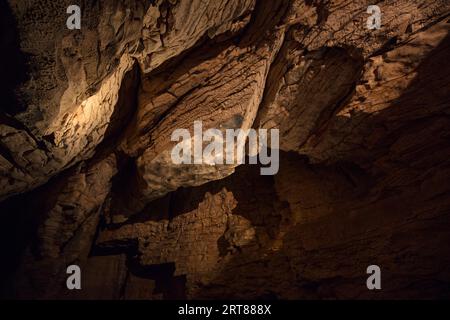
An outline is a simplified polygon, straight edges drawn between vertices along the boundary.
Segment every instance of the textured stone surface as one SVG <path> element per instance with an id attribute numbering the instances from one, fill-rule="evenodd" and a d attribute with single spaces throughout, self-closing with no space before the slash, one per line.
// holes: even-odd
<path id="1" fill-rule="evenodd" d="M 125 212 L 142 209 L 146 202 L 156 199 L 182 186 L 194 186 L 225 177 L 233 173 L 235 165 L 208 165 L 183 166 L 171 164 L 170 153 L 176 142 L 171 142 L 171 133 L 178 128 L 187 128 L 193 135 L 193 121 L 202 121 L 204 131 L 210 128 L 227 129 L 247 129 L 251 128 L 261 101 L 265 82 L 270 66 L 282 43 L 283 33 L 279 30 L 275 30 L 275 26 L 282 16 L 287 6 L 285 2 L 280 1 L 272 4 L 265 4 L 248 27 L 248 31 L 237 45 L 230 40 L 219 44 L 214 48 L 209 45 L 198 48 L 183 60 L 183 64 L 177 64 L 169 74 L 164 74 L 142 79 L 142 88 L 140 92 L 138 108 L 135 119 L 131 123 L 119 148 L 129 156 L 136 157 L 137 172 L 135 177 L 131 177 L 137 190 L 120 202 L 127 204 L 118 207 Z M 267 36 L 261 33 L 261 25 L 272 32 Z"/>
<path id="2" fill-rule="evenodd" d="M 93 3 L 87 1 L 81 5 L 83 16 L 83 27 L 78 31 L 72 31 L 65 28 L 66 9 L 71 3 L 67 1 L 28 2 L 24 1 L 12 1 L 2 14 L 16 23 L 20 44 L 7 50 L 21 51 L 24 61 L 18 61 L 30 70 L 25 79 L 17 88 L 13 88 L 17 93 L 16 105 L 5 106 L 6 112 L 16 114 L 14 120 L 7 117 L 0 125 L 1 144 L 7 151 L 7 158 L 2 154 L 2 163 L 1 197 L 28 190 L 46 181 L 48 177 L 77 162 L 92 157 L 95 147 L 102 141 L 114 110 L 121 107 L 117 105 L 118 95 L 125 73 L 131 69 L 134 63 L 138 63 L 144 73 L 148 73 L 167 60 L 190 48 L 203 36 L 208 34 L 212 37 L 230 28 L 249 13 L 254 5 L 253 1 L 216 1 L 207 3 L 204 9 L 202 1 L 154 1 L 112 1 Z M 9 36 L 7 29 L 4 36 Z M 24 107 L 27 112 L 20 112 Z M 6 174 L 10 170 L 14 174 Z"/>
<path id="3" fill-rule="evenodd" d="M 12 0 L 0 3 L 1 84 L 0 135 L 0 242 L 2 253 L 0 292 L 5 297 L 47 299 L 122 299 L 249 298 L 315 299 L 320 298 L 448 298 L 450 294 L 450 182 L 450 72 L 447 61 L 449 55 L 450 7 L 448 1 L 407 0 L 381 2 L 382 29 L 366 29 L 368 1 L 232 0 L 81 1 L 82 30 L 69 31 L 65 26 L 69 1 L 32 1 Z M 202 120 L 204 128 L 275 128 L 280 130 L 280 172 L 274 176 L 261 176 L 258 165 L 174 165 L 170 158 L 172 131 L 183 127 L 192 131 L 194 121 Z M 70 263 L 82 266 L 84 291 L 68 291 L 65 286 L 66 268 Z M 373 263 L 382 267 L 382 291 L 366 290 L 366 268 Z"/>

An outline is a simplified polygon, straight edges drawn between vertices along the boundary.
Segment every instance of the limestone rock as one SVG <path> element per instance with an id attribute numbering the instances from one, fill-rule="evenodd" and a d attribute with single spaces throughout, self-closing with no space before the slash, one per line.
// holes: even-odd
<path id="1" fill-rule="evenodd" d="M 79 1 L 82 15 L 80 31 L 66 28 L 68 0 L 52 1 L 7 0 L 0 3 L 0 98 L 0 249 L 2 253 L 0 296 L 8 298 L 51 299 L 250 299 L 311 299 L 448 298 L 450 285 L 450 196 L 450 70 L 447 62 L 450 49 L 450 3 L 445 0 L 389 0 L 377 4 L 381 11 L 381 29 L 367 28 L 367 1 L 265 0 L 143 0 Z M 175 164 L 171 158 L 173 130 L 188 129 L 191 135 L 195 121 L 201 121 L 204 129 L 280 129 L 280 170 L 275 176 L 261 176 L 258 164 Z M 66 269 L 69 264 L 80 265 L 85 282 L 82 292 L 66 290 Z M 366 266 L 378 264 L 383 272 L 383 291 L 371 291 L 366 289 Z"/>

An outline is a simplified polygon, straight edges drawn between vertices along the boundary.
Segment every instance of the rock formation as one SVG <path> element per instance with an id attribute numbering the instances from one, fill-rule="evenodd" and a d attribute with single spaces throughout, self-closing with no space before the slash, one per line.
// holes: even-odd
<path id="1" fill-rule="evenodd" d="M 321 299 L 450 298 L 450 68 L 447 61 L 450 53 L 450 3 L 445 0 L 388 0 L 377 4 L 381 10 L 381 29 L 367 28 L 369 1 L 276 0 L 145 0 L 77 1 L 81 11 L 81 29 L 71 30 L 65 25 L 72 0 L 42 1 L 9 0 L 0 4 L 1 81 L 0 137 L 1 297 L 24 299 L 147 299 L 198 298 Z M 259 165 L 174 164 L 171 160 L 172 132 L 180 127 L 192 130 L 194 121 L 202 121 L 204 129 L 279 129 L 280 170 L 275 176 L 260 175 Z M 72 264 L 81 266 L 84 290 L 66 289 L 66 267 Z M 367 290 L 367 266 L 378 265 L 382 271 L 382 290 Z"/>

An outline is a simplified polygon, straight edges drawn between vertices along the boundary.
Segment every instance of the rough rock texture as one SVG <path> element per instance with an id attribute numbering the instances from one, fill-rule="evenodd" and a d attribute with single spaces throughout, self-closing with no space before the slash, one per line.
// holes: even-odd
<path id="1" fill-rule="evenodd" d="M 450 50 L 450 4 L 446 0 L 381 1 L 382 27 L 378 30 L 366 29 L 368 1 L 262 0 L 171 0 L 81 1 L 82 30 L 68 30 L 65 25 L 70 1 L 33 1 L 11 0 L 0 3 L 1 84 L 0 135 L 0 242 L 3 252 L 1 292 L 4 297 L 50 299 L 295 298 L 449 298 L 450 294 L 450 71 L 447 61 Z M 280 130 L 280 171 L 274 176 L 261 176 L 258 165 L 174 165 L 170 159 L 172 131 L 181 128 L 193 130 L 194 121 L 202 120 L 204 129 L 273 128 Z M 68 291 L 65 285 L 67 265 L 80 264 L 83 274 L 83 291 Z M 382 268 L 382 291 L 369 291 L 366 287 L 366 267 L 374 263 Z"/>
<path id="2" fill-rule="evenodd" d="M 6 25 L 3 31 L 5 36 L 21 38 L 16 47 L 10 46 L 6 55 L 14 55 L 19 50 L 24 57 L 20 63 L 30 72 L 15 90 L 18 98 L 14 105 L 5 106 L 6 113 L 16 115 L 14 119 L 7 118 L 1 123 L 0 131 L 2 147 L 8 150 L 7 158 L 2 157 L 2 180 L 0 196 L 4 197 L 28 190 L 46 181 L 51 176 L 77 162 L 92 157 L 96 146 L 101 142 L 108 128 L 109 121 L 117 105 L 119 89 L 125 74 L 135 63 L 139 64 L 144 72 L 148 73 L 165 61 L 193 46 L 202 36 L 220 34 L 222 29 L 227 30 L 247 14 L 254 5 L 253 1 L 211 1 L 205 7 L 202 1 L 154 1 L 99 1 L 94 4 L 87 0 L 81 6 L 83 14 L 82 27 L 79 31 L 68 30 L 65 26 L 67 17 L 66 10 L 71 1 L 49 1 L 43 2 L 13 1 L 2 10 L 2 17 L 17 21 L 17 35 L 11 35 L 12 29 Z M 12 74 L 16 70 L 6 69 Z"/>

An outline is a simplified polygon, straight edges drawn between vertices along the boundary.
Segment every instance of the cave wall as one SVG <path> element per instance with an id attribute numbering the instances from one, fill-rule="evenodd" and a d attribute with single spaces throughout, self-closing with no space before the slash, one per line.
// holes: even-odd
<path id="1" fill-rule="evenodd" d="M 378 4 L 383 12 L 381 30 L 366 29 L 368 1 L 232 0 L 81 1 L 82 29 L 69 31 L 65 26 L 69 1 L 32 1 L 12 0 L 1 4 L 2 105 L 0 112 L 0 198 L 2 263 L 1 295 L 11 298 L 56 299 L 99 299 L 248 298 L 311 299 L 448 298 L 450 294 L 450 132 L 449 57 L 450 5 L 447 1 L 383 1 Z M 275 176 L 262 176 L 256 165 L 175 165 L 170 161 L 171 133 L 178 128 L 190 128 L 199 119 L 206 128 L 275 128 L 280 130 L 280 171 Z M 383 290 L 370 292 L 366 287 L 366 267 L 375 263 L 383 269 Z M 83 272 L 83 291 L 69 291 L 65 286 L 67 265 L 78 264 Z"/>

